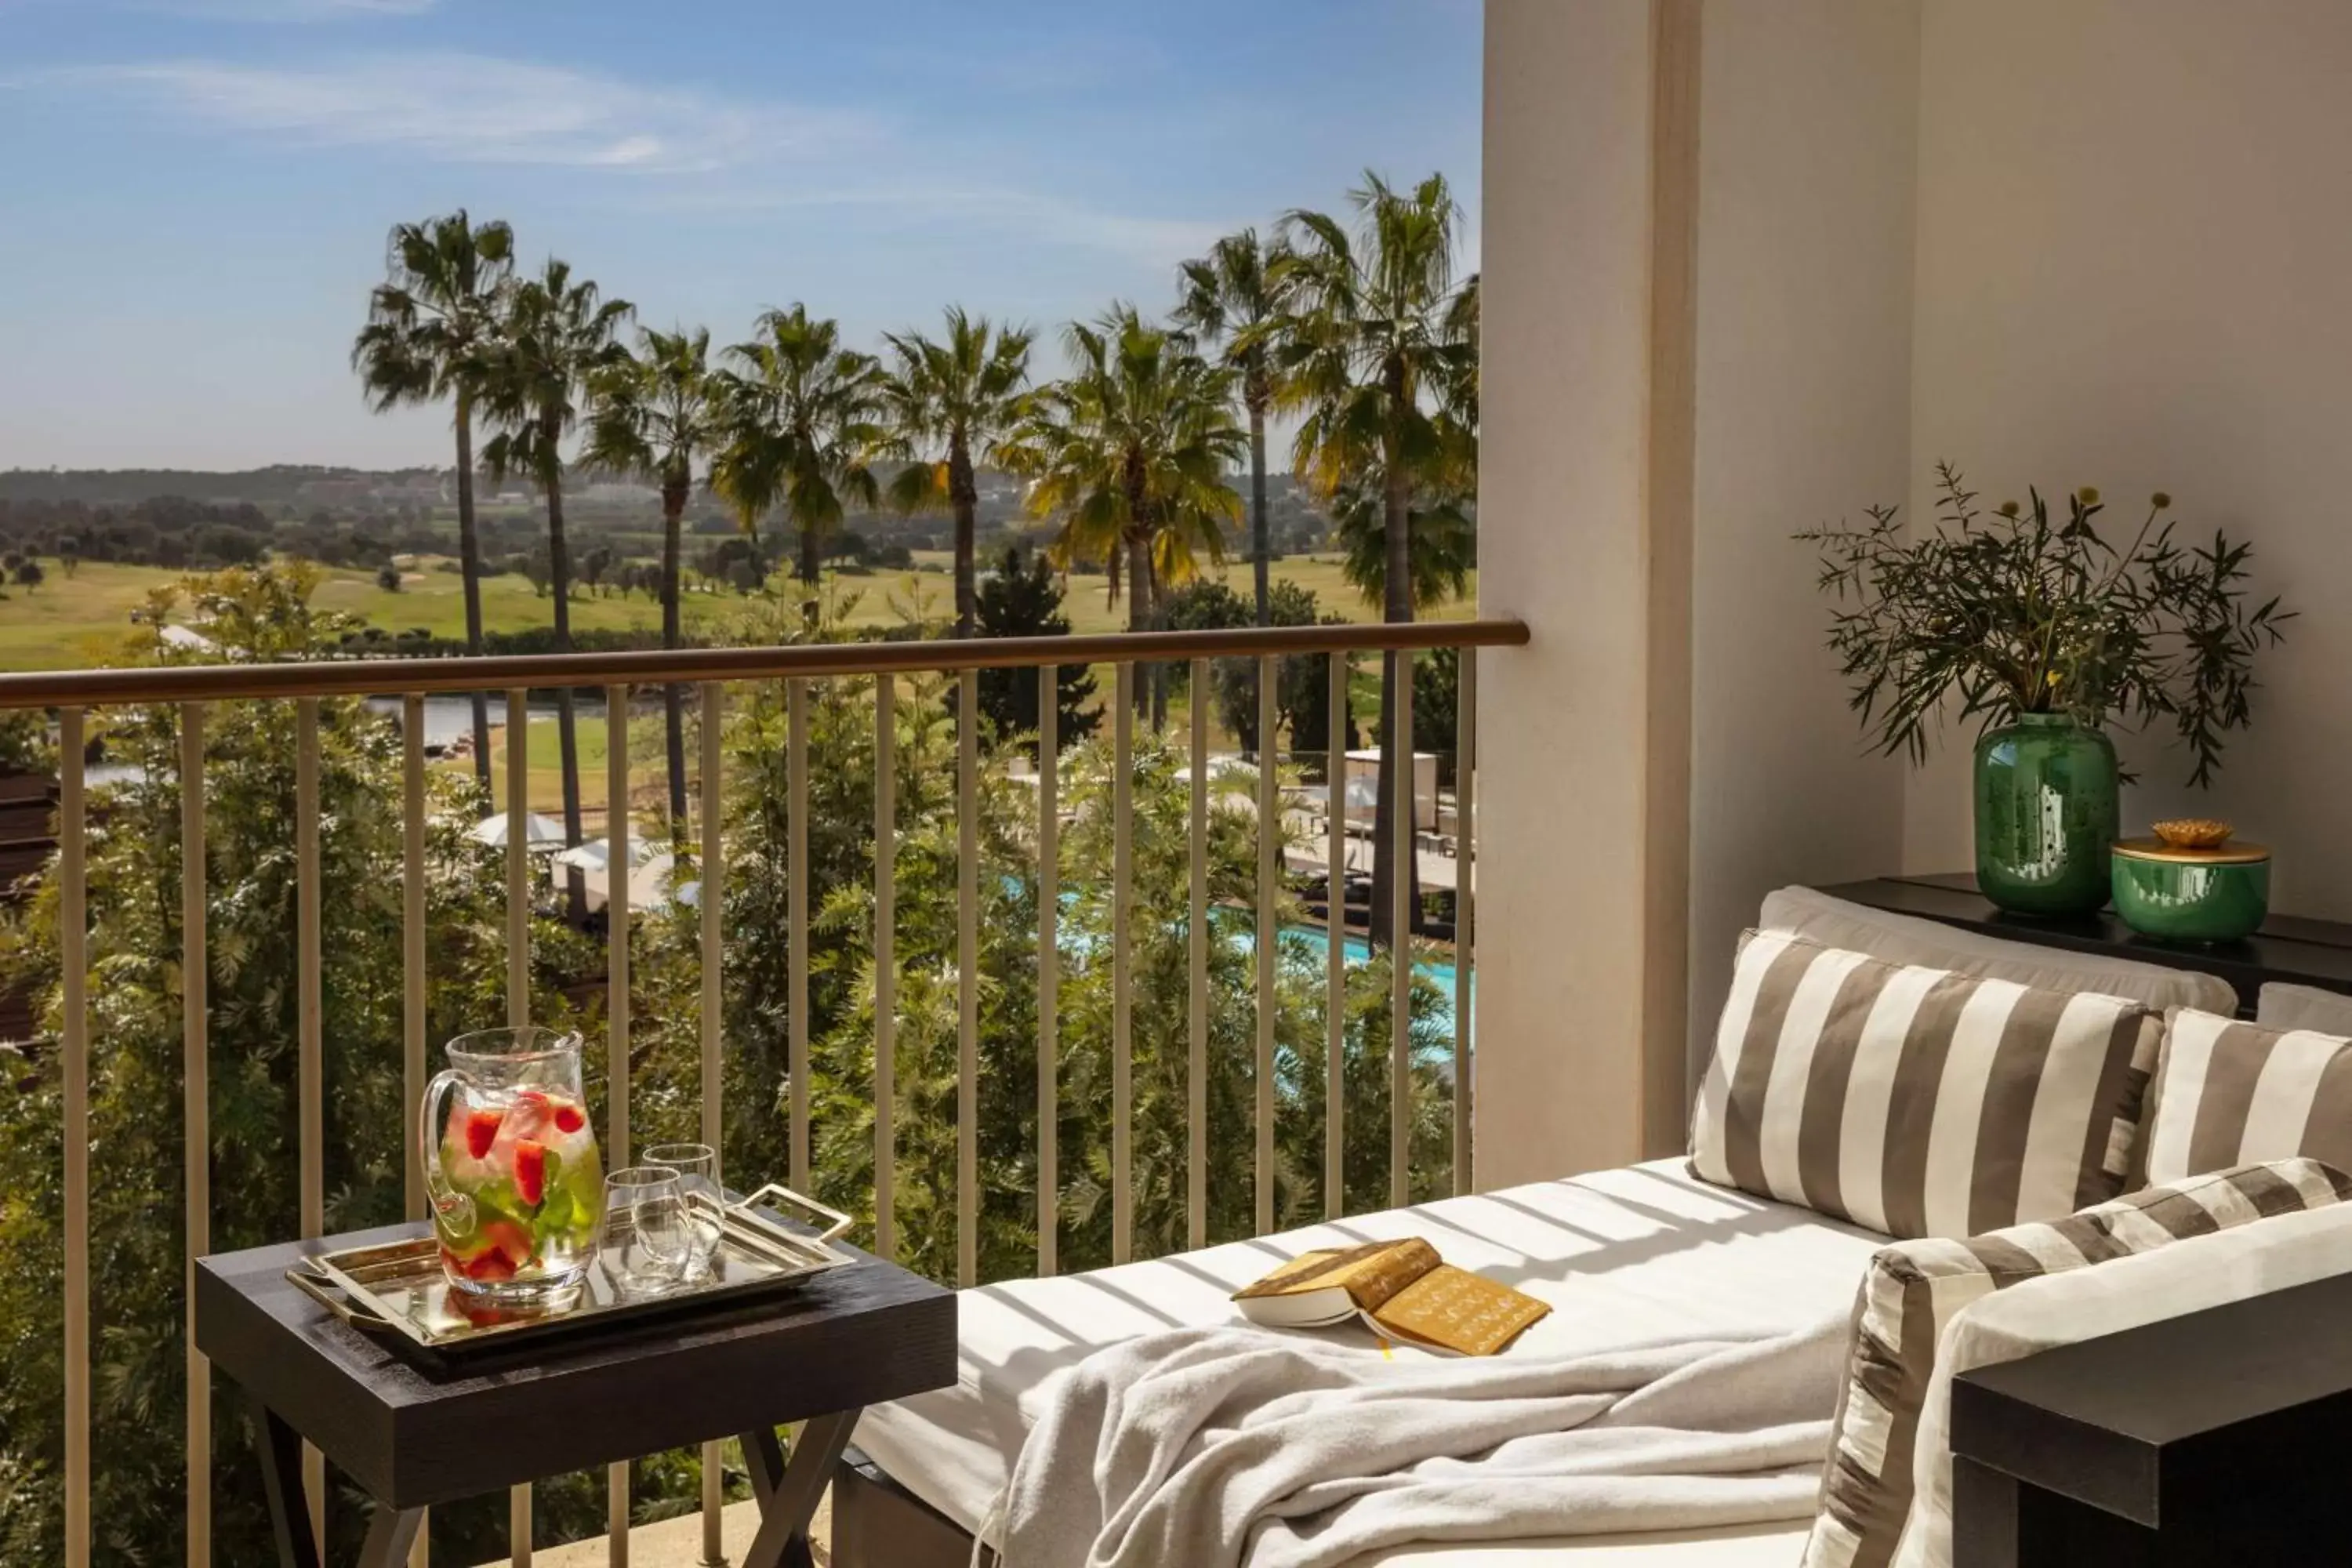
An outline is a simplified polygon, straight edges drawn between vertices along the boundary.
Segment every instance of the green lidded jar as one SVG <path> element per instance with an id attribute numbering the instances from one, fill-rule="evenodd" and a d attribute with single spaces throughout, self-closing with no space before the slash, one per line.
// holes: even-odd
<path id="1" fill-rule="evenodd" d="M 2226 841 L 2226 829 L 2221 841 L 2186 846 L 2159 837 L 2117 843 L 2113 853 L 2113 891 L 2117 912 L 2136 932 L 2167 941 L 2204 943 L 2237 942 L 2259 930 L 2268 913 L 2271 854 L 2263 846 Z"/>
<path id="2" fill-rule="evenodd" d="M 2113 743 L 2103 731 L 2063 714 L 2025 713 L 1980 735 L 1974 749 L 1974 798 L 1977 874 L 1979 889 L 1994 904 L 2011 912 L 2046 916 L 2083 915 L 2096 911 L 2110 894 L 2110 849 L 2118 833 L 2118 768 Z"/>

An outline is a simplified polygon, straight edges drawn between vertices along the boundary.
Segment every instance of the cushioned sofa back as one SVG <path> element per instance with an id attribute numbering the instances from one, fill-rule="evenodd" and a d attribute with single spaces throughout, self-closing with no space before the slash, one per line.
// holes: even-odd
<path id="1" fill-rule="evenodd" d="M 2158 1009 L 2184 1005 L 2228 1016 L 2237 1012 L 2236 990 L 2219 976 L 1981 936 L 1930 921 L 1885 912 L 1831 897 L 1806 887 L 1788 887 L 1768 895 L 1760 910 L 1759 929 L 1790 931 L 1819 945 L 1862 952 L 1884 962 L 1946 969 L 2056 991 L 2092 991 L 2126 997 Z"/>

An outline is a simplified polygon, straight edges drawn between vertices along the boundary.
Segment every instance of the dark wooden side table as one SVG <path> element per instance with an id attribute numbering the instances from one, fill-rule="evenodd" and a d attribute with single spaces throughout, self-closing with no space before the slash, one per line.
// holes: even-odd
<path id="1" fill-rule="evenodd" d="M 1973 875 L 1956 873 L 1891 878 L 1823 887 L 1824 894 L 1891 912 L 1919 917 L 1992 937 L 2212 973 L 2231 983 L 2238 993 L 2242 1016 L 2252 1016 L 2262 984 L 2280 982 L 2352 993 L 2352 924 L 2273 914 L 2253 936 L 2237 943 L 2177 944 L 2139 936 L 2110 910 L 2074 919 L 2047 919 L 2012 914 L 1998 910 L 1979 892 Z"/>
<path id="2" fill-rule="evenodd" d="M 956 1297 L 905 1270 L 858 1253 L 858 1263 L 810 1279 L 796 1291 L 714 1315 L 647 1321 L 620 1335 L 525 1348 L 439 1371 L 340 1321 L 285 1279 L 285 1270 L 306 1253 L 399 1239 L 424 1232 L 414 1225 L 204 1258 L 195 1264 L 195 1344 L 253 1402 L 261 1430 L 266 1488 L 282 1568 L 319 1568 L 303 1501 L 300 1453 L 305 1438 L 370 1494 L 378 1505 L 360 1560 L 364 1568 L 401 1568 L 426 1508 L 553 1475 L 731 1436 L 741 1438 L 762 1515 L 745 1568 L 805 1561 L 807 1524 L 863 1407 L 953 1384 L 957 1374 Z M 787 1465 L 774 1429 L 793 1421 L 808 1422 Z"/>
<path id="3" fill-rule="evenodd" d="M 2352 1276 L 2342 1276 L 2213 1308 L 1961 1374 L 1952 1384 L 1954 1568 L 2250 1568 L 2352 1561 L 2352 1489 L 2345 1486 L 2341 1456 L 2352 1446 Z"/>

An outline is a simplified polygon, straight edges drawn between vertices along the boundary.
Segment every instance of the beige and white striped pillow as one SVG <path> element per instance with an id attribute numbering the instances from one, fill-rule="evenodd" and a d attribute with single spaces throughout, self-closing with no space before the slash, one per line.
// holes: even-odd
<path id="1" fill-rule="evenodd" d="M 2250 1162 L 2307 1155 L 2352 1171 L 2352 1038 L 2308 1030 L 2279 1030 L 2184 1008 L 2171 1012 L 2158 1070 L 2145 1149 L 2147 1177 L 2153 1184 Z"/>
<path id="2" fill-rule="evenodd" d="M 2155 1011 L 2116 995 L 2050 991 L 1925 966 L 1892 964 L 1769 931 L 1751 933 L 1741 951 L 1692 1122 L 1692 1168 L 1701 1179 L 1812 1208 L 1898 1237 L 1975 1235 L 2026 1221 L 2057 1217 L 2118 1194 L 2129 1173 L 2143 1100 L 2163 1029 Z"/>
<path id="3" fill-rule="evenodd" d="M 1895 1557 L 1912 1508 L 1917 1430 L 1945 1327 L 1967 1305 L 2010 1285 L 2155 1249 L 2177 1240 L 2238 1226 L 2268 1216 L 2321 1207 L 2352 1198 L 2352 1180 L 2315 1160 L 2294 1160 L 2240 1168 L 2143 1191 L 2056 1221 L 2024 1225 L 1964 1240 L 1932 1238 L 1896 1243 L 1877 1252 L 1857 1294 L 1848 1374 L 1840 1399 L 1819 1510 L 1801 1568 L 1884 1568 Z"/>

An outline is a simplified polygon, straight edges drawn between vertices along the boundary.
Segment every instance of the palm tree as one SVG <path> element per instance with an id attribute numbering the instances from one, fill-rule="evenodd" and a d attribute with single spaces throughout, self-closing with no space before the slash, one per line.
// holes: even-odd
<path id="1" fill-rule="evenodd" d="M 497 342 L 502 293 L 512 275 L 512 230 L 503 221 L 473 226 L 464 208 L 456 213 L 394 227 L 387 243 L 386 280 L 371 291 L 368 322 L 355 339 L 351 358 L 376 413 L 407 404 L 453 400 L 460 563 L 467 653 L 482 653 L 481 561 L 474 497 L 473 422 L 484 370 Z M 490 769 L 487 693 L 472 693 L 475 769 L 487 786 Z"/>
<path id="2" fill-rule="evenodd" d="M 945 311 L 945 339 L 937 342 L 916 332 L 886 335 L 898 363 L 882 385 L 892 430 L 892 453 L 908 460 L 890 487 L 890 501 L 902 511 L 950 509 L 954 516 L 957 636 L 972 637 L 976 623 L 976 460 L 995 464 L 1023 410 L 1033 334 L 1026 328 L 995 327 L 984 317 L 972 319 L 959 306 Z"/>
<path id="3" fill-rule="evenodd" d="M 1240 518 L 1241 503 L 1227 477 L 1244 451 L 1247 437 L 1233 416 L 1234 373 L 1200 356 L 1182 336 L 1143 321 L 1132 306 L 1120 303 L 1094 324 L 1072 323 L 1065 331 L 1065 349 L 1075 373 L 1040 392 L 1003 455 L 1009 468 L 1033 480 L 1028 501 L 1035 515 L 1063 519 L 1053 553 L 1058 564 L 1095 558 L 1107 563 L 1110 597 L 1115 602 L 1126 579 L 1129 630 L 1143 631 L 1155 625 L 1160 590 L 1192 579 L 1202 555 L 1221 562 L 1224 525 Z M 1155 681 L 1154 721 L 1165 711 Z"/>
<path id="4" fill-rule="evenodd" d="M 500 344 L 486 376 L 485 409 L 499 430 L 484 449 L 484 464 L 499 479 L 520 473 L 540 486 L 546 500 L 555 641 L 559 653 L 572 649 L 569 609 L 572 572 L 562 505 L 563 444 L 579 420 L 582 394 L 591 381 L 627 353 L 615 336 L 634 309 L 625 300 L 604 300 L 593 281 L 573 279 L 569 263 L 550 258 L 540 275 L 514 285 L 507 299 Z M 583 840 L 572 689 L 559 685 L 559 731 L 567 845 Z M 575 918 L 585 895 L 578 874 L 572 878 L 572 900 Z M 610 714 L 608 723 L 624 723 L 626 715 Z M 525 736 L 512 735 L 509 745 L 525 744 Z"/>
<path id="5" fill-rule="evenodd" d="M 641 355 L 622 355 L 595 375 L 590 386 L 593 403 L 583 459 L 595 466 L 637 473 L 660 486 L 664 526 L 660 587 L 663 647 L 675 649 L 682 644 L 680 591 L 683 513 L 692 492 L 697 461 L 708 464 L 726 440 L 729 387 L 724 373 L 710 366 L 709 330 L 664 333 L 648 329 L 640 332 Z M 674 824 L 683 824 L 688 810 L 682 686 L 672 684 L 664 692 L 670 813 Z"/>
<path id="6" fill-rule="evenodd" d="M 1414 618 L 1412 521 L 1415 491 L 1443 493 L 1475 443 L 1477 342 L 1475 282 L 1458 288 L 1454 274 L 1459 210 L 1442 174 L 1401 192 L 1369 172 L 1364 186 L 1349 195 L 1356 220 L 1353 229 L 1327 215 L 1301 210 L 1285 216 L 1281 234 L 1293 253 L 1277 265 L 1293 310 L 1278 352 L 1284 405 L 1304 414 L 1293 450 L 1296 471 L 1318 494 L 1332 499 L 1367 476 L 1378 476 L 1383 561 L 1380 576 L 1385 620 L 1401 623 Z M 1394 863 L 1395 767 L 1381 769 L 1377 813 L 1371 931 L 1375 941 L 1387 941 Z M 1381 712 L 1393 715 L 1403 655 L 1391 654 L 1383 661 Z"/>
<path id="7" fill-rule="evenodd" d="M 851 501 L 869 510 L 879 503 L 879 487 L 871 465 L 889 438 L 882 423 L 883 394 L 878 363 L 871 356 L 841 347 L 838 323 L 830 319 L 813 320 L 798 302 L 788 310 L 768 310 L 755 322 L 755 338 L 727 351 L 740 371 L 730 379 L 728 443 L 713 464 L 713 489 L 738 508 L 757 547 L 757 519 L 781 505 L 798 536 L 798 576 L 808 592 L 803 613 L 809 626 L 817 625 L 821 540 L 839 527 Z"/>
<path id="8" fill-rule="evenodd" d="M 1265 427 L 1279 390 L 1276 380 L 1278 339 L 1287 321 L 1286 248 L 1279 243 L 1264 244 L 1254 227 L 1219 240 L 1206 257 L 1181 264 L 1176 321 L 1205 343 L 1222 347 L 1222 362 L 1235 372 L 1249 426 L 1251 472 L 1251 529 L 1256 625 L 1270 625 L 1270 554 Z"/>

